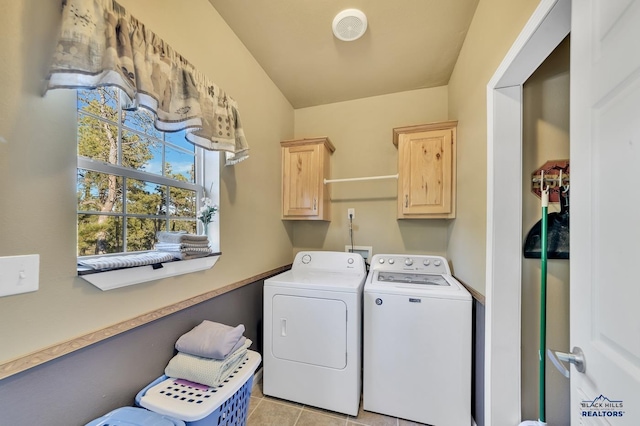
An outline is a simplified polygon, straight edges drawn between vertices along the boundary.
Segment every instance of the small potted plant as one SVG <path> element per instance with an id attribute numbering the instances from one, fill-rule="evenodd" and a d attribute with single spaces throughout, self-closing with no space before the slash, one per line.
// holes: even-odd
<path id="1" fill-rule="evenodd" d="M 202 222 L 204 235 L 208 235 L 208 228 L 209 224 L 213 221 L 213 218 L 218 210 L 218 207 L 212 203 L 212 202 L 207 196 L 202 199 L 202 205 L 198 212 L 197 219 Z"/>

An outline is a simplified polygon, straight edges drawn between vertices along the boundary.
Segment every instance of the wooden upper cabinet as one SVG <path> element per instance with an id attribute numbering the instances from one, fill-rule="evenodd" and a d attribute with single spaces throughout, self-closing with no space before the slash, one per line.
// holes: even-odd
<path id="1" fill-rule="evenodd" d="M 282 218 L 288 220 L 317 220 L 330 221 L 330 201 L 329 186 L 324 184 L 324 179 L 329 179 L 330 169 L 330 155 L 336 150 L 329 139 L 324 137 L 316 138 L 292 140 L 281 142 L 282 160 Z"/>
<path id="2" fill-rule="evenodd" d="M 398 218 L 402 219 L 421 218 L 455 218 L 456 170 L 456 131 L 457 121 L 444 122 L 397 128 L 393 129 L 394 143 L 398 149 Z"/>

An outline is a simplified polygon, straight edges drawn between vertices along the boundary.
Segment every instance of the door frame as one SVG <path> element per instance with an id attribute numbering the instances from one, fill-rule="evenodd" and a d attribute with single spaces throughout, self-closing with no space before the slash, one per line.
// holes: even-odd
<path id="1" fill-rule="evenodd" d="M 521 420 L 521 334 L 522 234 L 522 195 L 523 84 L 569 33 L 571 20 L 571 0 L 542 0 L 487 85 L 487 194 L 486 281 L 485 390 L 484 401 L 485 415 L 484 424 L 498 426 L 517 425 Z"/>

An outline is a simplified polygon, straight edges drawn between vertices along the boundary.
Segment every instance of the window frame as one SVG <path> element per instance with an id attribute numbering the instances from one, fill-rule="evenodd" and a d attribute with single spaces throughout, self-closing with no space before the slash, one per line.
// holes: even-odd
<path id="1" fill-rule="evenodd" d="M 198 232 L 204 228 L 197 217 L 204 196 L 209 197 L 216 206 L 219 202 L 219 153 L 205 150 L 198 146 L 194 146 L 194 160 L 195 174 L 193 183 L 170 178 L 164 175 L 167 162 L 164 148 L 161 161 L 163 170 L 162 175 L 126 167 L 119 164 L 114 164 L 80 155 L 77 148 L 76 176 L 80 169 L 121 177 L 123 181 L 123 189 L 126 188 L 126 179 L 133 179 L 159 185 L 194 191 L 196 198 L 194 218 Z M 214 252 L 210 257 L 196 259 L 182 260 L 175 259 L 168 263 L 180 262 L 182 266 L 172 268 L 168 271 L 154 272 L 160 268 L 149 265 L 125 268 L 107 271 L 97 271 L 77 265 L 78 275 L 104 290 L 134 284 L 164 277 L 177 275 L 211 268 L 217 260 L 219 254 L 219 236 L 216 241 L 210 241 Z M 128 251 L 126 246 L 127 228 L 123 223 L 123 252 L 78 256 L 78 215 L 88 214 L 138 218 L 162 219 L 166 226 L 171 219 L 180 220 L 185 218 L 171 215 L 167 208 L 164 214 L 154 215 L 127 213 L 123 194 L 123 211 L 116 213 L 79 210 L 76 200 L 76 258 L 82 259 L 144 253 L 154 251 L 153 249 L 136 251 Z M 89 111 L 82 111 L 78 102 L 79 90 L 77 90 L 75 99 L 76 119 L 76 128 L 79 129 L 81 116 L 87 116 L 118 128 L 118 160 L 122 162 L 122 140 L 123 130 L 134 133 L 142 137 L 159 140 L 156 136 L 147 134 L 126 125 L 122 117 L 122 102 L 117 103 L 117 123 Z M 166 140 L 165 132 L 159 131 L 162 135 L 162 146 L 185 151 L 184 148 Z M 132 269 L 136 270 L 134 274 L 128 273 L 126 278 L 122 273 Z M 209 224 L 219 231 L 219 225 L 215 221 Z M 155 271 L 149 275 L 145 271 L 149 269 Z M 111 275 L 108 277 L 100 277 L 100 275 Z M 75 139 L 78 148 L 79 139 Z M 93 281 L 106 283 L 102 285 Z M 209 192 L 204 188 L 210 188 Z M 188 215 L 187 220 L 192 218 Z"/>

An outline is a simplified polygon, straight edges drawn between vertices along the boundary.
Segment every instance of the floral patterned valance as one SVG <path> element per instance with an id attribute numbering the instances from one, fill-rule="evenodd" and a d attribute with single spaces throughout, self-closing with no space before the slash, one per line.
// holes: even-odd
<path id="1" fill-rule="evenodd" d="M 117 86 L 128 96 L 127 109 L 142 107 L 152 110 L 156 115 L 156 126 L 159 130 L 172 132 L 186 129 L 187 138 L 191 143 L 209 150 L 226 151 L 227 164 L 234 164 L 248 158 L 248 147 L 239 116 L 237 104 L 232 98 L 198 71 L 178 53 L 113 0 L 67 0 L 64 5 L 61 32 L 49 74 L 47 88 L 94 88 L 100 86 Z"/>

